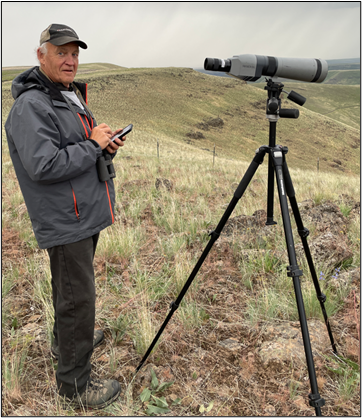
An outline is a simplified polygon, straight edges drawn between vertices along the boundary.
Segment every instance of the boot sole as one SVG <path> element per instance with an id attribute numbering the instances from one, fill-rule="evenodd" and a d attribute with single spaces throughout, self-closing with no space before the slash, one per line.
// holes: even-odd
<path id="1" fill-rule="evenodd" d="M 54 352 L 52 348 L 51 348 L 50 352 L 52 359 L 56 360 L 57 362 L 59 358 L 59 357 L 60 356 L 55 353 Z M 100 346 L 104 341 L 104 335 L 103 337 L 97 344 L 93 346 L 93 350 L 94 349 Z"/>

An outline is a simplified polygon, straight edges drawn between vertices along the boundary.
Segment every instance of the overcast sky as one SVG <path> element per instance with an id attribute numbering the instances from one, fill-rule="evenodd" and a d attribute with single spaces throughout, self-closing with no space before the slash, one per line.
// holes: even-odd
<path id="1" fill-rule="evenodd" d="M 104 62 L 129 67 L 181 67 L 202 68 L 205 57 L 227 58 L 245 53 L 283 57 L 317 58 L 330 59 L 355 58 L 360 57 L 360 2 L 169 2 L 2 2 L 2 66 L 26 66 L 37 65 L 35 50 L 39 43 L 40 33 L 51 23 L 61 23 L 72 27 L 81 39 L 88 44 L 88 50 L 81 50 L 80 63 Z"/>

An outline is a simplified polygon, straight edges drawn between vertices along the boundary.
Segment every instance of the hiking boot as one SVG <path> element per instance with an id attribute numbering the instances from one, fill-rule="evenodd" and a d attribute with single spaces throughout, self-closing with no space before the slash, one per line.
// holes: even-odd
<path id="1" fill-rule="evenodd" d="M 85 391 L 81 394 L 75 395 L 73 399 L 63 398 L 63 408 L 65 409 L 70 406 L 75 409 L 84 407 L 90 409 L 100 409 L 104 408 L 109 405 L 117 399 L 120 394 L 121 390 L 121 386 L 119 382 L 115 380 L 102 380 L 94 379 L 90 378 L 87 383 Z"/>
<path id="2" fill-rule="evenodd" d="M 93 348 L 95 348 L 102 344 L 102 343 L 104 339 L 104 334 L 102 330 L 94 330 L 93 344 Z M 59 358 L 59 346 L 54 343 L 53 344 L 51 348 L 51 356 L 56 360 L 60 359 Z"/>

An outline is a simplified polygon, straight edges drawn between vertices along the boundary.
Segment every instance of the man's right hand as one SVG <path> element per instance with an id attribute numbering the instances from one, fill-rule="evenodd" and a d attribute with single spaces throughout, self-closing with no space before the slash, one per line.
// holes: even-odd
<path id="1" fill-rule="evenodd" d="M 110 142 L 110 137 L 111 139 L 112 132 L 109 126 L 104 123 L 101 123 L 101 124 L 95 127 L 91 132 L 89 139 L 91 139 L 97 142 L 101 148 L 102 150 L 106 148 Z"/>

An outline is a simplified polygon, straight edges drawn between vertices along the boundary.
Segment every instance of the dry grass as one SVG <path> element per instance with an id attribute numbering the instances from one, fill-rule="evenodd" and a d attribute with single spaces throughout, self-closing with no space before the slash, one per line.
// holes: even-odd
<path id="1" fill-rule="evenodd" d="M 2 204 L 3 258 L 2 352 L 3 356 L 3 416 L 12 413 L 37 416 L 96 416 L 145 415 L 146 407 L 138 397 L 148 384 L 149 364 L 136 377 L 132 377 L 135 369 L 167 314 L 170 302 L 176 298 L 209 239 L 207 232 L 218 223 L 249 163 L 217 155 L 214 167 L 211 153 L 180 141 L 171 134 L 172 124 L 160 133 L 150 118 L 134 130 L 116 159 L 116 224 L 101 233 L 95 261 L 97 299 L 96 306 L 96 326 L 105 330 L 106 342 L 93 354 L 93 373 L 102 378 L 116 378 L 123 384 L 124 394 L 104 411 L 62 410 L 57 400 L 55 384 L 55 365 L 49 355 L 53 315 L 51 299 L 50 276 L 47 253 L 38 249 L 10 160 L 3 130 L 3 199 Z M 278 224 L 274 238 L 256 249 L 258 256 L 242 262 L 239 256 L 242 247 L 239 236 L 217 242 L 149 359 L 160 380 L 176 382 L 164 393 L 169 406 L 178 396 L 182 402 L 171 407 L 171 414 L 188 416 L 201 415 L 200 407 L 213 406 L 208 415 L 291 415 L 309 415 L 312 411 L 305 401 L 310 390 L 305 368 L 284 367 L 277 371 L 263 369 L 256 356 L 258 340 L 263 324 L 281 320 L 297 320 L 293 299 L 284 297 L 290 286 L 285 270 L 286 261 L 274 259 L 271 251 L 285 251 L 278 202 L 275 198 L 275 216 Z M 359 319 L 359 292 L 356 301 L 349 299 L 352 288 L 348 287 L 341 296 L 329 288 L 333 322 L 345 361 L 337 365 L 331 356 L 317 357 L 316 366 L 321 393 L 326 400 L 325 414 L 359 415 L 359 367 L 353 349 L 357 336 L 355 313 Z M 289 164 L 298 202 L 308 199 L 321 203 L 325 200 L 339 201 L 342 195 L 358 198 L 360 183 L 357 176 L 340 173 L 306 171 Z M 266 206 L 267 166 L 263 163 L 232 216 L 249 215 Z M 347 217 L 346 232 L 354 255 L 348 268 L 358 267 L 360 262 L 359 219 Z M 306 279 L 303 288 L 309 317 L 317 317 L 313 289 Z M 242 343 L 241 351 L 232 354 L 220 346 L 220 342 L 232 337 Z M 168 179 L 172 185 L 170 190 L 156 187 L 156 178 Z M 157 159 L 157 138 L 161 144 L 161 159 Z M 348 213 L 348 200 L 338 204 Z"/>

